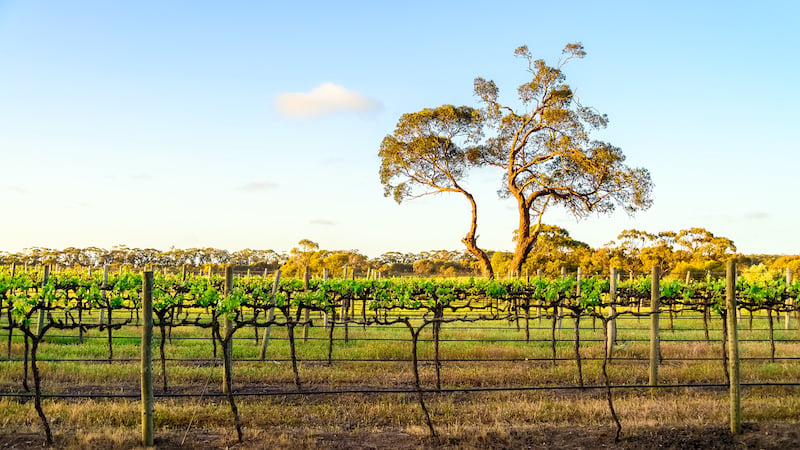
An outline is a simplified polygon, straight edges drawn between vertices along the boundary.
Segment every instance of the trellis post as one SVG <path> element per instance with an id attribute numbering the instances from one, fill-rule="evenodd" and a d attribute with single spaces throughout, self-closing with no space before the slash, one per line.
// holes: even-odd
<path id="1" fill-rule="evenodd" d="M 652 387 L 658 386 L 658 370 L 660 355 L 659 317 L 660 313 L 660 266 L 654 265 L 652 269 L 651 278 L 651 291 L 650 330 L 650 360 L 649 385 Z"/>
<path id="2" fill-rule="evenodd" d="M 153 331 L 152 304 L 153 272 L 148 271 L 143 273 L 142 300 L 143 325 L 142 329 L 141 346 L 141 403 L 142 445 L 146 447 L 150 447 L 154 445 L 154 424 L 153 420 L 154 410 L 154 396 L 152 374 L 152 335 Z"/>
<path id="3" fill-rule="evenodd" d="M 728 333 L 729 372 L 730 380 L 729 392 L 730 400 L 730 429 L 733 434 L 740 434 L 742 430 L 741 417 L 740 374 L 740 369 L 737 322 L 735 316 L 732 312 L 736 310 L 737 301 L 735 295 L 736 271 L 735 263 L 732 259 L 727 262 L 726 302 Z"/>

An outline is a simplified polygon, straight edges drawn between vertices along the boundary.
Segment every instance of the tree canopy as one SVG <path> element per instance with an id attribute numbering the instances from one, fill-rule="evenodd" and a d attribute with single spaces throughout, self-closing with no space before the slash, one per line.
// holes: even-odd
<path id="1" fill-rule="evenodd" d="M 394 133 L 384 138 L 379 153 L 381 159 L 380 176 L 386 196 L 392 196 L 399 204 L 405 199 L 446 192 L 460 193 L 470 203 L 471 219 L 469 231 L 462 240 L 466 247 L 479 261 L 484 275 L 491 278 L 493 274 L 492 266 L 486 252 L 477 246 L 477 205 L 473 195 L 464 188 L 463 180 L 470 165 L 468 156 L 476 151 L 473 145 L 479 140 L 481 132 L 481 116 L 477 110 L 466 106 L 445 105 L 432 109 L 427 108 L 415 113 L 403 114 L 399 120 Z"/>
<path id="2" fill-rule="evenodd" d="M 609 213 L 619 206 L 630 214 L 649 207 L 652 184 L 647 169 L 627 167 L 622 150 L 608 143 L 591 139 L 590 131 L 606 127 L 607 117 L 581 104 L 567 82 L 561 68 L 570 60 L 586 55 L 580 42 L 566 45 L 561 61 L 555 66 L 550 66 L 540 59 L 534 59 L 527 46 L 519 47 L 514 54 L 526 61 L 531 80 L 517 88 L 519 107 L 499 101 L 499 87 L 492 81 L 477 77 L 474 82 L 474 92 L 483 105 L 480 110 L 465 106 L 447 105 L 402 115 L 393 134 L 384 138 L 379 154 L 381 161 L 380 176 L 387 196 L 393 196 L 396 201 L 442 192 L 456 192 L 464 195 L 471 205 L 472 219 L 470 230 L 462 241 L 481 264 L 485 275 L 492 276 L 492 267 L 486 253 L 477 246 L 477 206 L 473 195 L 464 188 L 463 181 L 471 167 L 485 166 L 499 168 L 502 185 L 500 196 L 515 199 L 519 218 L 517 226 L 515 253 L 508 264 L 510 270 L 519 272 L 542 230 L 542 222 L 545 212 L 554 207 L 561 207 L 580 219 L 591 213 Z"/>
<path id="3" fill-rule="evenodd" d="M 649 207 L 652 184 L 648 170 L 641 168 L 630 168 L 624 164 L 625 156 L 618 147 L 589 138 L 591 130 L 605 127 L 608 119 L 591 108 L 581 105 L 570 86 L 566 83 L 562 68 L 571 59 L 584 57 L 585 53 L 580 42 L 564 47 L 564 57 L 555 67 L 547 65 L 544 60 L 534 58 L 526 46 L 519 47 L 514 54 L 526 60 L 531 80 L 519 86 L 517 93 L 522 108 L 517 109 L 499 100 L 499 89 L 493 81 L 475 78 L 474 91 L 484 104 L 485 126 L 492 134 L 480 149 L 470 154 L 474 164 L 494 166 L 502 170 L 504 186 L 500 193 L 516 200 L 519 217 L 515 252 L 510 264 L 510 270 L 519 270 L 542 230 L 542 218 L 549 208 L 561 206 L 580 219 L 593 212 L 608 213 L 620 205 L 628 214 Z"/>

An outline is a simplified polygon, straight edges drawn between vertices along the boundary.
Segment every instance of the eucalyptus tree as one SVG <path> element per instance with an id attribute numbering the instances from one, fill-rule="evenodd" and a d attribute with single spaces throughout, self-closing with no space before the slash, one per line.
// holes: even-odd
<path id="1" fill-rule="evenodd" d="M 519 270 L 543 229 L 542 218 L 546 211 L 556 206 L 562 207 L 580 219 L 593 212 L 608 213 L 618 205 L 630 214 L 651 205 L 650 192 L 652 187 L 649 172 L 642 168 L 630 168 L 624 164 L 625 156 L 619 148 L 590 138 L 590 131 L 607 126 L 607 117 L 586 106 L 581 105 L 572 88 L 566 83 L 562 68 L 569 60 L 585 56 L 582 44 L 576 43 L 565 46 L 562 58 L 556 66 L 548 66 L 544 60 L 534 58 L 526 46 L 517 48 L 515 55 L 527 61 L 527 70 L 533 78 L 518 87 L 519 107 L 499 101 L 499 88 L 493 81 L 480 78 L 475 79 L 474 91 L 484 105 L 483 114 L 490 137 L 470 155 L 470 163 L 497 167 L 503 171 L 502 196 L 511 197 L 516 201 L 519 216 L 514 255 L 509 265 L 510 270 Z"/>
<path id="2" fill-rule="evenodd" d="M 493 277 L 492 267 L 486 252 L 477 245 L 477 205 L 473 195 L 464 187 L 464 179 L 471 164 L 468 155 L 478 151 L 477 146 L 481 138 L 482 118 L 478 110 L 465 106 L 443 105 L 433 109 L 427 108 L 418 112 L 401 115 L 393 134 L 386 136 L 382 142 L 379 154 L 381 159 L 380 176 L 385 196 L 391 196 L 399 203 L 406 199 L 411 199 L 433 194 L 452 192 L 463 195 L 471 207 L 471 220 L 469 230 L 462 240 L 468 251 L 477 258 L 484 276 Z"/>

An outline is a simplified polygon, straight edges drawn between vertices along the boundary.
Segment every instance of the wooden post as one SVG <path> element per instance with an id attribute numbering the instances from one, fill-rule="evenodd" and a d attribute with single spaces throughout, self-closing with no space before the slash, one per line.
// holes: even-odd
<path id="1" fill-rule="evenodd" d="M 152 373 L 152 341 L 153 329 L 152 306 L 153 273 L 148 271 L 143 274 L 142 308 L 143 312 L 143 323 L 141 343 L 141 405 L 142 445 L 146 447 L 150 447 L 154 445 L 154 424 L 153 420 L 154 410 L 154 397 Z"/>
<path id="2" fill-rule="evenodd" d="M 327 310 L 325 310 L 323 314 L 324 314 L 323 321 L 324 328 L 326 331 L 329 324 L 329 314 Z M 323 282 L 327 282 L 329 277 L 329 269 L 327 268 L 323 268 L 323 272 L 322 276 L 323 278 Z"/>
<path id="3" fill-rule="evenodd" d="M 48 305 L 49 307 L 49 302 L 40 301 L 40 308 L 38 312 L 37 332 L 37 336 L 41 336 L 44 326 L 45 316 L 46 318 L 45 309 Z M 50 270 L 50 266 L 44 266 L 43 279 L 42 284 L 43 288 L 48 282 Z"/>
<path id="4" fill-rule="evenodd" d="M 537 307 L 536 305 L 538 323 L 539 321 L 540 325 L 542 321 L 542 314 L 541 301 L 537 301 Z M 540 280 L 542 279 L 542 270 L 537 268 L 536 273 L 536 277 L 539 281 Z"/>
<path id="5" fill-rule="evenodd" d="M 179 315 L 183 313 L 183 308 L 184 304 L 183 302 L 183 298 L 181 298 L 178 302 L 176 309 L 176 313 Z M 187 269 L 186 264 L 183 264 L 181 270 L 181 282 L 185 282 L 187 274 Z"/>
<path id="6" fill-rule="evenodd" d="M 279 287 L 281 274 L 281 270 L 279 269 L 275 272 L 275 276 L 271 293 L 271 301 L 274 305 L 270 307 L 268 314 L 267 321 L 270 322 L 274 320 L 275 314 L 274 299 Z M 260 350 L 259 359 L 264 360 L 266 356 L 266 353 L 270 338 L 271 330 L 271 325 L 267 325 L 266 329 L 265 329 Z"/>
<path id="7" fill-rule="evenodd" d="M 737 302 L 735 295 L 736 271 L 735 263 L 732 259 L 727 262 L 726 305 L 727 314 L 726 318 L 728 325 L 728 348 L 729 356 L 728 361 L 729 365 L 730 385 L 729 389 L 730 397 L 730 429 L 732 434 L 737 435 L 742 432 L 741 415 L 740 376 L 740 369 L 737 322 L 733 313 L 736 309 Z"/>
<path id="8" fill-rule="evenodd" d="M 557 309 L 557 329 L 560 331 L 562 327 L 563 309 L 563 307 L 559 301 L 559 305 Z M 567 275 L 567 271 L 566 267 L 562 266 L 561 269 L 561 280 L 564 281 Z"/>
<path id="9" fill-rule="evenodd" d="M 344 266 L 343 271 L 343 279 L 346 280 L 348 279 L 348 266 Z"/>
<path id="10" fill-rule="evenodd" d="M 785 312 L 785 330 L 789 330 L 791 323 L 791 314 L 790 307 L 792 304 L 792 300 L 789 298 L 787 298 L 786 303 L 787 308 Z M 792 275 L 791 268 L 787 266 L 785 270 L 786 286 L 787 290 L 791 284 L 792 280 Z"/>
<path id="11" fill-rule="evenodd" d="M 108 283 L 109 265 L 105 263 L 103 274 L 103 287 L 107 287 Z M 104 308 L 100 308 L 99 322 L 100 324 L 104 323 L 105 317 L 105 312 L 106 308 L 102 307 Z M 108 299 L 107 298 L 107 292 L 105 289 L 100 292 L 104 300 Z"/>
<path id="12" fill-rule="evenodd" d="M 232 376 L 232 341 L 231 336 L 233 332 L 233 324 L 227 313 L 224 318 L 224 326 L 223 335 L 226 340 L 226 361 L 223 362 L 229 370 L 223 370 L 223 378 L 222 385 L 224 394 L 229 394 L 228 387 L 232 385 L 232 378 L 230 381 L 227 376 Z M 233 287 L 233 266 L 228 264 L 225 268 L 224 295 L 228 296 L 232 293 Z"/>
<path id="13" fill-rule="evenodd" d="M 581 290 L 582 272 L 582 268 L 578 266 L 577 270 L 576 279 L 576 296 L 579 297 L 581 296 Z"/>
<path id="14" fill-rule="evenodd" d="M 305 306 L 303 316 L 305 322 L 303 330 L 303 338 L 304 342 L 307 342 L 309 335 L 309 330 L 310 326 L 309 322 L 310 318 L 310 311 L 307 304 Z M 304 292 L 307 292 L 309 290 L 310 268 L 306 265 L 303 277 L 303 284 Z"/>
<path id="15" fill-rule="evenodd" d="M 609 317 L 611 318 L 607 323 L 607 331 L 608 335 L 607 344 L 607 352 L 609 359 L 612 355 L 614 346 L 616 341 L 617 326 L 616 328 L 616 307 L 617 285 L 617 269 L 614 267 L 610 267 L 610 281 L 609 304 Z"/>
<path id="16" fill-rule="evenodd" d="M 660 266 L 654 265 L 652 269 L 651 282 L 651 313 L 650 317 L 651 321 L 650 334 L 650 365 L 649 386 L 658 386 L 658 368 L 660 357 L 659 317 L 660 313 Z"/>

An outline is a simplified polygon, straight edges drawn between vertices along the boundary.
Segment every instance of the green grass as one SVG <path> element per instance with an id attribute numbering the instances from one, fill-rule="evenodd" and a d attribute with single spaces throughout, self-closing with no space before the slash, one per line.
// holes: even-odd
<path id="1" fill-rule="evenodd" d="M 529 320 L 531 342 L 525 342 L 525 322 L 488 321 L 442 325 L 440 353 L 442 360 L 499 359 L 495 361 L 444 361 L 441 371 L 443 387 L 463 388 L 509 386 L 577 386 L 578 378 L 573 345 L 573 320 L 565 318 L 556 334 L 557 363 L 551 362 L 550 320 Z M 344 342 L 344 326 L 335 326 L 333 359 L 381 359 L 385 361 L 339 361 L 327 366 L 328 332 L 320 326 L 309 328 L 309 341 L 303 342 L 303 327 L 296 328 L 297 358 L 323 361 L 299 363 L 300 378 L 306 389 L 412 388 L 410 332 L 402 325 L 391 327 L 349 325 L 349 342 Z M 414 396 L 398 394 L 368 395 L 339 395 L 326 396 L 242 397 L 238 400 L 245 427 L 283 433 L 341 432 L 354 429 L 400 429 L 410 433 L 424 434 L 422 417 Z M 437 426 L 454 436 L 500 429 L 506 424 L 596 425 L 609 423 L 607 403 L 600 390 L 580 392 L 510 392 L 428 395 L 428 402 Z M 38 349 L 44 392 L 138 393 L 140 328 L 130 325 L 114 331 L 114 361 L 108 364 L 107 332 L 88 330 L 79 344 L 76 331 L 52 330 Z M 661 384 L 716 384 L 725 382 L 723 366 L 717 358 L 721 355 L 720 319 L 711 321 L 710 342 L 706 342 L 699 313 L 684 313 L 674 320 L 674 333 L 663 313 L 661 320 L 661 353 L 666 359 L 659 369 Z M 724 390 L 664 389 L 652 395 L 646 390 L 615 390 L 617 409 L 626 427 L 668 423 L 691 424 L 725 423 L 726 394 Z M 46 400 L 43 406 L 59 434 L 71 437 L 80 430 L 102 442 L 126 442 L 138 432 L 137 402 L 128 400 Z M 246 361 L 258 358 L 260 345 L 252 328 L 236 331 L 234 345 L 234 389 L 243 391 L 263 389 L 294 390 L 286 328 L 273 327 L 266 361 Z M 649 320 L 625 317 L 618 321 L 618 348 L 607 370 L 613 384 L 648 384 Z M 219 398 L 157 399 L 156 422 L 157 430 L 183 429 L 191 422 L 205 430 L 231 430 L 230 408 Z M 775 387 L 745 389 L 745 420 L 796 421 L 800 414 L 800 389 Z M 221 389 L 222 367 L 205 362 L 167 361 L 168 386 L 181 392 L 218 393 Z M 172 329 L 173 340 L 165 344 L 166 357 L 174 359 L 210 359 L 214 353 L 209 330 L 189 326 Z M 743 360 L 743 383 L 800 381 L 800 362 L 792 360 Z M 581 319 L 582 371 L 585 385 L 601 385 L 602 329 L 600 320 L 593 328 L 591 319 Z M 33 405 L 6 398 L 0 401 L 0 434 L 40 430 Z M 741 358 L 770 356 L 766 316 L 756 315 L 751 332 L 747 316 L 740 323 L 740 339 L 757 340 L 741 342 Z M 0 361 L 0 391 L 21 392 L 23 343 L 18 331 L 12 338 L 12 361 Z M 419 351 L 421 380 L 426 389 L 435 385 L 431 326 L 422 331 Z M 154 384 L 161 393 L 160 332 L 154 329 Z M 800 342 L 777 342 L 776 357 L 800 355 Z M 795 339 L 798 330 L 782 330 L 783 321 L 776 323 L 775 339 Z M 0 334 L 0 355 L 5 356 L 6 333 Z M 102 360 L 94 362 L 44 360 L 82 358 Z"/>

